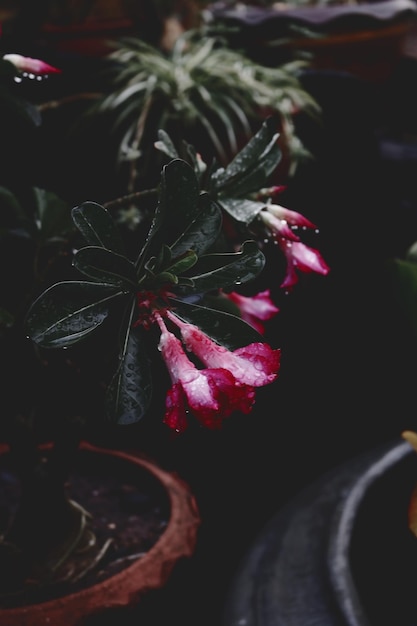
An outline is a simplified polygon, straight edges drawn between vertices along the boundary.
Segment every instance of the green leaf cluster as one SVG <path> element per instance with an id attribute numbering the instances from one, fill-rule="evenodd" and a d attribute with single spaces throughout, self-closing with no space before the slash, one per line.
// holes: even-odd
<path id="1" fill-rule="evenodd" d="M 188 161 L 192 166 L 200 181 L 200 185 L 207 188 L 209 196 L 216 201 L 218 205 L 236 221 L 247 226 L 254 221 L 259 212 L 265 207 L 265 202 L 256 199 L 257 192 L 267 186 L 269 178 L 280 162 L 282 155 L 278 142 L 279 135 L 273 117 L 269 115 L 259 129 L 246 144 L 224 168 L 216 163 L 207 171 L 198 160 L 192 146 L 183 142 L 183 150 L 188 156 Z M 178 158 L 179 154 L 168 134 L 163 130 L 159 130 L 156 148 L 160 150 L 172 158 Z"/>
<path id="2" fill-rule="evenodd" d="M 259 334 L 238 317 L 206 306 L 204 296 L 254 279 L 263 269 L 265 260 L 255 241 L 246 241 L 239 252 L 213 252 L 222 229 L 222 208 L 209 192 L 201 189 L 200 180 L 193 165 L 179 158 L 173 158 L 162 169 L 154 215 L 148 232 L 133 259 L 129 256 L 117 225 L 110 212 L 103 206 L 94 202 L 86 202 L 72 209 L 72 220 L 85 242 L 74 254 L 73 265 L 84 278 L 80 280 L 61 281 L 46 289 L 31 305 L 25 321 L 27 334 L 42 348 L 67 348 L 87 338 L 111 318 L 118 317 L 118 359 L 116 369 L 107 390 L 106 409 L 108 419 L 123 424 L 139 421 L 146 413 L 152 399 L 151 358 L 145 347 L 147 327 L 137 323 L 139 314 L 138 293 L 153 294 L 155 307 L 172 307 L 183 320 L 196 324 L 216 341 L 230 348 L 235 348 L 260 339 Z M 212 187 L 247 190 L 247 183 L 234 174 L 238 163 L 232 163 L 227 173 L 218 172 Z M 256 164 L 263 163 L 263 172 L 268 171 L 272 160 L 259 158 L 259 139 L 241 155 L 241 166 L 250 171 Z M 268 125 L 260 132 L 265 143 Z M 263 179 L 255 174 L 252 181 Z"/>

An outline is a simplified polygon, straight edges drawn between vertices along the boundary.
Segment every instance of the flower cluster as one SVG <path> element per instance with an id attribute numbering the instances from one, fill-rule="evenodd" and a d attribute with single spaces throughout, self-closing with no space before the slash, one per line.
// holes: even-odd
<path id="1" fill-rule="evenodd" d="M 195 325 L 183 322 L 171 312 L 167 312 L 167 317 L 180 331 L 182 342 L 168 328 L 159 313 L 156 318 L 161 331 L 159 348 L 166 364 L 172 381 L 172 386 L 167 395 L 165 423 L 179 432 L 185 430 L 187 423 L 187 415 L 188 409 L 205 426 L 211 428 L 220 428 L 222 420 L 237 410 L 246 414 L 251 411 L 255 398 L 254 388 L 273 382 L 277 378 L 280 361 L 280 350 L 273 350 L 267 343 L 254 343 L 234 351 L 230 351 L 212 340 Z M 198 369 L 185 353 L 183 345 L 204 365 L 206 369 Z"/>
<path id="2" fill-rule="evenodd" d="M 268 232 L 273 238 L 285 256 L 287 265 L 286 273 L 280 287 L 286 290 L 290 291 L 298 281 L 297 271 L 307 273 L 313 272 L 323 275 L 327 275 L 330 269 L 319 251 L 304 244 L 297 233 L 297 229 L 310 229 L 317 230 L 317 226 L 300 213 L 286 208 L 280 205 L 268 202 L 259 213 L 259 218 Z M 265 191 L 275 193 L 282 192 L 282 188 L 273 188 Z"/>
<path id="3" fill-rule="evenodd" d="M 296 270 L 326 274 L 329 269 L 319 252 L 304 245 L 296 233 L 295 228 L 316 228 L 311 222 L 299 214 L 260 198 L 266 189 L 264 184 L 279 160 L 275 126 L 267 119 L 256 134 L 226 168 L 202 168 L 197 152 L 188 147 L 188 161 L 180 158 L 167 134 L 161 131 L 157 148 L 168 154 L 169 160 L 163 167 L 148 231 L 132 259 L 127 251 L 118 224 L 109 209 L 93 202 L 86 202 L 72 209 L 72 220 L 87 244 L 75 251 L 73 265 L 86 278 L 56 283 L 43 292 L 31 306 L 26 319 L 27 334 L 42 348 L 66 348 L 84 339 L 118 315 L 117 330 L 118 362 L 107 383 L 105 409 L 108 419 L 124 425 L 140 420 L 148 411 L 152 399 L 153 383 L 148 350 L 157 331 L 155 350 L 167 368 L 172 382 L 166 396 L 164 423 L 179 433 L 187 428 L 190 414 L 204 427 L 216 429 L 234 412 L 249 413 L 254 405 L 256 389 L 274 382 L 279 374 L 281 353 L 264 340 L 265 323 L 279 312 L 268 288 L 251 297 L 237 293 L 238 286 L 253 280 L 264 270 L 266 258 L 258 241 L 247 238 L 253 223 L 263 224 L 275 239 L 287 258 L 288 268 L 282 286 L 289 290 L 297 281 Z M 235 222 L 243 242 L 232 246 L 225 235 L 224 219 Z M 103 340 L 109 340 L 109 335 L 103 332 Z"/>

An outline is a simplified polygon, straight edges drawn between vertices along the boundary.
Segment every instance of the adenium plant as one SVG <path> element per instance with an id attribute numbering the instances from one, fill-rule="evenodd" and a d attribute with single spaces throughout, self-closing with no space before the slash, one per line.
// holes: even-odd
<path id="1" fill-rule="evenodd" d="M 218 429 L 232 413 L 250 413 L 255 403 L 257 389 L 276 381 L 280 367 L 280 348 L 265 341 L 266 322 L 279 313 L 269 286 L 250 296 L 240 288 L 251 282 L 255 284 L 266 264 L 265 238 L 274 239 L 286 262 L 286 271 L 276 279 L 286 292 L 294 288 L 302 272 L 326 273 L 330 270 L 318 251 L 302 242 L 303 232 L 316 227 L 305 217 L 274 202 L 283 188 L 267 184 L 281 158 L 275 121 L 270 117 L 228 165 L 204 162 L 194 147 L 185 142 L 176 146 L 166 131 L 160 129 L 155 146 L 164 161 L 157 188 L 141 190 L 103 204 L 88 200 L 74 207 L 50 190 L 32 185 L 32 161 L 28 160 L 28 181 L 21 163 L 26 149 L 15 149 L 17 128 L 25 139 L 42 124 L 41 110 L 15 93 L 22 81 L 42 79 L 60 71 L 38 60 L 12 54 L 0 60 L 0 97 L 5 111 L 3 141 L 4 158 L 0 198 L 2 208 L 3 296 L 0 312 L 3 363 L 8 369 L 2 394 L 10 399 L 3 424 L 20 487 L 18 507 L 0 540 L 0 586 L 7 595 L 53 582 L 76 581 L 101 561 L 110 544 L 90 541 L 95 535 L 94 518 L 66 492 L 72 464 L 88 416 L 91 424 L 102 417 L 114 424 L 132 424 L 149 414 L 155 391 L 164 382 L 165 409 L 160 418 L 172 431 L 183 432 L 193 420 L 199 426 Z M 49 454 L 37 445 L 45 433 L 54 446 Z M 77 558 L 81 546 L 82 564 Z"/>
<path id="2" fill-rule="evenodd" d="M 149 363 L 156 358 L 164 361 L 172 382 L 166 394 L 164 422 L 180 433 L 187 427 L 190 414 L 206 427 L 218 428 L 233 411 L 250 412 L 255 400 L 255 390 L 274 381 L 279 374 L 280 350 L 263 341 L 261 321 L 269 319 L 278 312 L 267 289 L 251 299 L 238 293 L 239 286 L 255 279 L 264 269 L 266 259 L 259 243 L 248 232 L 258 232 L 277 241 L 287 260 L 287 272 L 282 285 L 289 290 L 297 281 L 297 271 L 327 274 L 329 269 L 319 252 L 303 244 L 292 226 L 315 227 L 300 214 L 270 203 L 277 188 L 268 189 L 265 184 L 281 158 L 273 120 L 269 117 L 249 142 L 225 168 L 214 164 L 208 169 L 192 146 L 185 144 L 186 159 L 180 157 L 168 135 L 161 130 L 156 147 L 166 153 L 169 162 L 162 169 L 155 208 L 147 233 L 134 253 L 127 249 L 110 209 L 90 200 L 72 209 L 72 218 L 85 243 L 75 251 L 73 263 L 81 279 L 58 282 L 47 289 L 32 303 L 26 318 L 26 330 L 31 339 L 42 348 L 69 348 L 111 321 L 118 332 L 106 334 L 110 350 L 117 353 L 112 377 L 107 386 L 105 407 L 108 419 L 120 424 L 134 423 L 143 418 L 150 406 L 154 384 Z M 224 221 L 230 219 L 243 239 L 231 246 L 224 232 Z M 233 307 L 227 311 L 223 304 L 226 298 Z"/>

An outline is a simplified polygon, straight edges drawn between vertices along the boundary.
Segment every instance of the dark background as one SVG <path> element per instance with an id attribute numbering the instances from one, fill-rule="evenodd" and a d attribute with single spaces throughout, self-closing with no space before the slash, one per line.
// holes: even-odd
<path id="1" fill-rule="evenodd" d="M 268 324 L 266 339 L 283 350 L 279 381 L 258 391 L 256 405 L 251 415 L 230 417 L 221 432 L 192 431 L 173 439 L 155 419 L 118 436 L 138 442 L 138 446 L 186 479 L 196 497 L 203 518 L 196 552 L 190 561 L 179 564 L 165 589 L 151 593 L 139 607 L 123 613 L 127 625 L 140 618 L 146 626 L 165 624 L 173 615 L 181 624 L 205 626 L 221 624 L 223 603 L 240 561 L 269 518 L 302 489 L 324 473 L 358 454 L 398 437 L 404 429 L 415 429 L 416 343 L 394 297 L 385 264 L 391 258 L 404 255 L 406 249 L 417 237 L 417 145 L 415 127 L 417 64 L 413 58 L 403 57 L 387 81 L 375 85 L 348 74 L 314 71 L 304 74 L 303 82 L 321 104 L 324 116 L 321 130 L 306 123 L 304 130 L 316 159 L 300 169 L 282 197 L 282 205 L 305 214 L 319 226 L 317 246 L 332 269 L 327 277 L 307 275 L 288 297 L 280 293 L 274 270 L 274 249 L 265 250 L 271 257 L 264 283 L 270 285 L 282 312 Z"/>
<path id="2" fill-rule="evenodd" d="M 259 390 L 252 414 L 232 416 L 218 433 L 192 428 L 180 437 L 172 436 L 157 416 L 157 399 L 155 413 L 138 425 L 89 435 L 92 442 L 144 452 L 186 480 L 195 495 L 202 518 L 198 544 L 194 556 L 178 564 L 165 588 L 148 594 L 138 606 L 128 610 L 110 612 L 86 621 L 86 625 L 113 624 L 159 626 L 173 621 L 184 626 L 220 626 L 224 600 L 239 562 L 269 518 L 296 494 L 322 474 L 359 453 L 399 436 L 404 429 L 417 429 L 417 415 L 414 411 L 417 345 L 393 295 L 384 263 L 395 256 L 403 256 L 407 247 L 417 238 L 417 131 L 416 104 L 417 60 L 404 54 L 386 80 L 374 84 L 346 73 L 313 70 L 304 73 L 302 81 L 323 108 L 323 122 L 321 128 L 301 118 L 300 129 L 315 158 L 299 169 L 282 196 L 282 205 L 300 212 L 317 224 L 319 231 L 315 243 L 332 269 L 328 276 L 305 275 L 292 293 L 286 296 L 279 291 L 279 260 L 274 274 L 275 248 L 266 248 L 270 261 L 262 279 L 271 289 L 282 312 L 267 325 L 266 340 L 283 351 L 279 381 Z M 107 178 L 91 166 L 91 171 L 84 170 L 85 177 Z"/>

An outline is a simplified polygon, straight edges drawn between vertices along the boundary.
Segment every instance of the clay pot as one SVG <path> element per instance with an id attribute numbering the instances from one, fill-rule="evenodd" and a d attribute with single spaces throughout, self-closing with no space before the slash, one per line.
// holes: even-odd
<path id="1" fill-rule="evenodd" d="M 146 592 L 160 588 L 166 583 L 175 565 L 180 559 L 191 556 L 195 548 L 200 519 L 195 500 L 188 487 L 178 476 L 162 469 L 151 460 L 121 451 L 102 449 L 84 442 L 80 446 L 80 456 L 88 455 L 88 462 L 92 464 L 98 459 L 102 462 L 104 457 L 120 461 L 129 479 L 140 469 L 142 477 L 144 470 L 149 479 L 157 482 L 168 502 L 170 513 L 167 525 L 157 540 L 143 555 L 121 571 L 98 583 L 65 596 L 32 605 L 0 609 L 0 626 L 45 626 L 54 624 L 58 626 L 77 626 L 84 619 L 96 613 L 102 614 L 104 610 L 134 606 Z"/>

